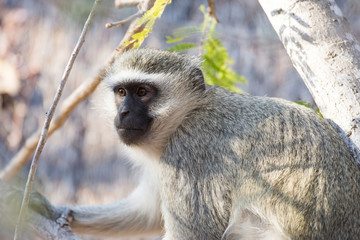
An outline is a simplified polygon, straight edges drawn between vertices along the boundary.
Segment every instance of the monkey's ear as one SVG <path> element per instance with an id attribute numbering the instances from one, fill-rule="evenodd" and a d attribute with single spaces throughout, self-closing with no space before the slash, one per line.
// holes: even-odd
<path id="1" fill-rule="evenodd" d="M 193 86 L 193 89 L 197 90 L 204 91 L 206 87 L 202 70 L 199 68 L 194 68 L 191 72 L 190 74 L 191 82 Z"/>

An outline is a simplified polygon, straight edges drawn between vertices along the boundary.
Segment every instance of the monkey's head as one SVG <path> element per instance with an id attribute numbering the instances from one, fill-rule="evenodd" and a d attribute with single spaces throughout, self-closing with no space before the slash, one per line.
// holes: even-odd
<path id="1" fill-rule="evenodd" d="M 197 107 L 200 102 L 205 91 L 205 85 L 202 72 L 199 67 L 199 62 L 194 59 L 174 53 L 157 50 L 141 49 L 143 50 L 134 50 L 124 53 L 116 59 L 108 71 L 105 80 L 106 85 L 113 91 L 115 97 L 116 115 L 114 122 L 116 129 L 121 140 L 127 145 L 136 145 L 149 144 L 155 146 L 160 146 L 167 138 L 175 130 L 190 111 Z"/>

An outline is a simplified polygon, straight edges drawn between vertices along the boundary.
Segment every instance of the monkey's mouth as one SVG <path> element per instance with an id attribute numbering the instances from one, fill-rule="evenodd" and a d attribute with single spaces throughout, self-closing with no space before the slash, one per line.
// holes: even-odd
<path id="1" fill-rule="evenodd" d="M 145 135 L 146 131 L 145 129 L 135 128 L 130 128 L 126 127 L 128 128 L 119 128 L 118 127 L 117 132 L 121 140 L 127 145 L 137 144 L 137 143 L 141 142 L 141 140 Z"/>
<path id="2" fill-rule="evenodd" d="M 125 131 L 144 131 L 145 129 L 131 128 L 118 128 L 118 131 L 124 132 Z"/>

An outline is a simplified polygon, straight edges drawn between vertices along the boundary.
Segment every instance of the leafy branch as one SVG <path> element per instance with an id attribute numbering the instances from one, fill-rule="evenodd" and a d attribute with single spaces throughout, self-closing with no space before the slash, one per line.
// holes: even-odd
<path id="1" fill-rule="evenodd" d="M 196 48 L 199 48 L 199 52 L 202 59 L 202 67 L 205 77 L 205 79 L 208 84 L 221 86 L 235 92 L 244 92 L 236 86 L 236 83 L 247 83 L 246 79 L 242 76 L 237 74 L 231 67 L 233 60 L 231 59 L 216 33 L 216 29 L 217 19 L 211 15 L 212 11 L 211 9 L 205 10 L 205 7 L 201 4 L 200 9 L 204 16 L 204 20 L 200 27 L 194 26 L 178 28 L 179 29 L 174 30 L 172 36 L 166 36 L 167 44 L 178 43 L 168 49 L 170 51 L 180 52 Z M 181 42 L 194 36 L 201 36 L 200 45 L 192 42 Z"/>
<path id="2" fill-rule="evenodd" d="M 143 30 L 133 35 L 132 36 L 131 40 L 126 40 L 120 47 L 116 49 L 118 51 L 131 45 L 133 49 L 139 48 L 140 46 L 148 35 L 148 34 L 152 32 L 153 27 L 157 19 L 161 17 L 164 11 L 166 6 L 171 3 L 171 0 L 157 0 L 154 4 L 152 8 L 147 11 L 142 17 L 138 19 L 137 23 L 137 26 L 143 26 Z"/>

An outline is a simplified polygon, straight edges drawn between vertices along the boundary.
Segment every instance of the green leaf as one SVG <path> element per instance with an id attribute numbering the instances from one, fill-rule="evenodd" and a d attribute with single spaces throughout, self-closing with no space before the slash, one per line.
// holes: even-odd
<path id="1" fill-rule="evenodd" d="M 314 110 L 321 118 L 324 118 L 319 109 L 319 108 L 314 109 L 314 106 L 312 104 L 302 101 L 293 101 L 298 104 Z"/>
<path id="2" fill-rule="evenodd" d="M 205 15 L 206 15 L 205 8 L 206 7 L 202 4 L 201 6 L 200 4 L 199 10 Z"/>
<path id="3" fill-rule="evenodd" d="M 192 36 L 194 36 L 199 35 L 201 31 L 199 27 L 189 26 L 185 27 L 183 27 L 175 29 L 172 34 L 172 36 L 166 36 L 167 41 L 165 41 L 169 44 L 179 42 Z"/>
<path id="4" fill-rule="evenodd" d="M 313 109 L 315 107 L 311 104 L 303 101 L 293 101 L 298 104 L 306 107 L 309 108 Z"/>
<path id="5" fill-rule="evenodd" d="M 201 29 L 199 27 L 191 26 L 186 26 L 188 27 L 183 27 L 175 29 L 173 32 L 173 37 L 175 38 L 184 37 L 182 38 L 187 38 L 191 36 L 197 35 L 197 34 L 201 33 Z"/>
<path id="6" fill-rule="evenodd" d="M 202 69 L 204 73 L 205 80 L 208 84 L 220 86 L 236 92 L 241 92 L 243 91 L 234 84 L 237 83 L 247 83 L 246 78 L 236 73 L 231 67 L 234 61 L 229 56 L 216 33 L 216 20 L 210 16 L 203 5 L 201 4 L 200 9 L 204 16 L 203 22 L 200 27 L 194 27 L 194 26 L 178 28 L 173 31 L 172 36 L 166 36 L 167 42 L 168 44 L 172 43 L 176 43 L 193 36 L 197 36 L 204 39 L 202 48 Z M 199 45 L 197 44 L 188 42 L 186 43 L 178 43 L 167 50 L 179 52 L 194 48 Z"/>
<path id="7" fill-rule="evenodd" d="M 127 41 L 121 46 L 125 47 L 129 46 L 127 45 L 133 44 L 133 48 L 138 48 L 143 42 L 148 35 L 148 34 L 152 32 L 153 27 L 157 19 L 160 18 L 163 13 L 166 6 L 171 3 L 171 0 L 156 0 L 152 8 L 147 11 L 143 15 L 137 22 L 137 26 L 141 26 L 145 25 L 144 29 L 139 33 L 134 34 L 132 37 L 131 41 Z"/>
<path id="8" fill-rule="evenodd" d="M 168 51 L 175 52 L 180 52 L 195 48 L 197 47 L 197 45 L 193 43 L 181 43 L 177 44 L 169 48 Z"/>
<path id="9" fill-rule="evenodd" d="M 165 42 L 168 44 L 179 42 L 183 40 L 185 39 L 181 37 L 177 38 L 173 38 L 170 36 L 166 36 L 167 41 Z"/>

